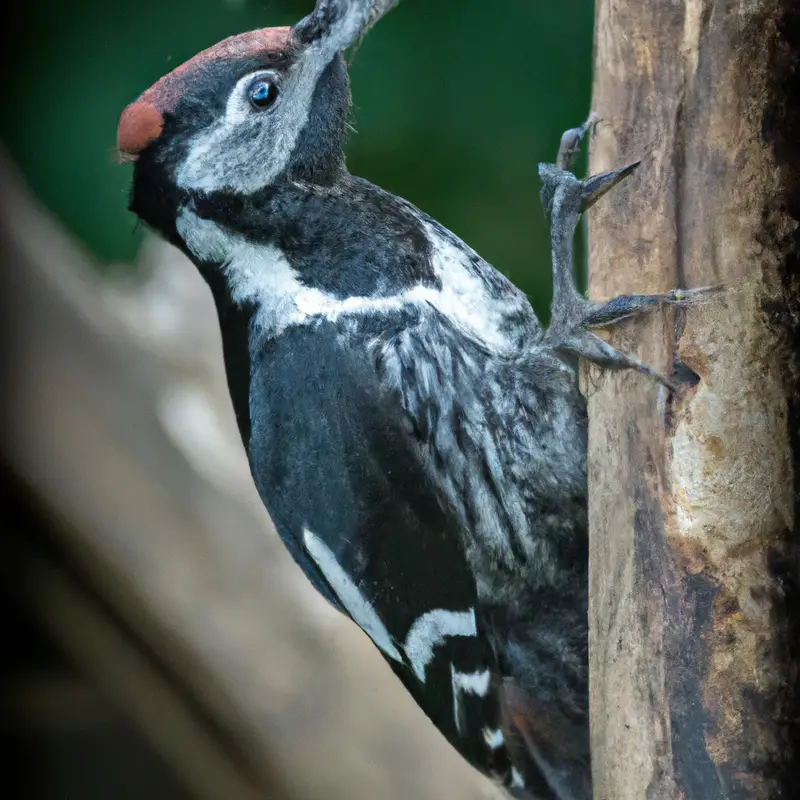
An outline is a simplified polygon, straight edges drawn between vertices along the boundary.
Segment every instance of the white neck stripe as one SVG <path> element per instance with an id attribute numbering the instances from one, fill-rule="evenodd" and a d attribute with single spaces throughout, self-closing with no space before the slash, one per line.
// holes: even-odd
<path id="1" fill-rule="evenodd" d="M 435 309 L 460 331 L 496 352 L 511 354 L 518 346 L 503 330 L 507 314 L 522 309 L 530 312 L 533 327 L 537 324 L 525 296 L 512 288 L 500 301 L 491 299 L 482 280 L 470 265 L 468 253 L 443 238 L 434 228 L 426 224 L 426 233 L 432 245 L 434 271 L 442 288 L 416 284 L 393 296 L 353 296 L 342 299 L 304 284 L 281 250 L 271 244 L 255 244 L 184 208 L 178 216 L 176 227 L 189 250 L 201 261 L 223 264 L 233 300 L 239 304 L 251 303 L 257 310 L 256 323 L 267 336 L 276 337 L 289 326 L 303 324 L 320 317 L 335 321 L 342 316 L 397 310 L 410 306 L 429 306 Z"/>

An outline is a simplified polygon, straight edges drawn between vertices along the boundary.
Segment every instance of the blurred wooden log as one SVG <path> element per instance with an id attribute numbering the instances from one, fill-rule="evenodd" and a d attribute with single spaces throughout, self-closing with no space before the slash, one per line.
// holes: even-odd
<path id="1" fill-rule="evenodd" d="M 33 668 L 29 667 L 11 679 L 5 674 L 0 682 L 0 740 L 2 744 L 3 768 L 0 778 L 0 796 L 28 800 L 53 800 L 64 798 L 87 800 L 141 800 L 146 797 L 161 800 L 191 800 L 194 795 L 186 790 L 173 771 L 153 750 L 148 740 L 93 687 L 65 665 Z M 19 652 L 19 641 L 4 639 L 4 657 L 11 650 Z"/>
<path id="2" fill-rule="evenodd" d="M 315 595 L 281 546 L 249 480 L 242 449 L 230 445 L 231 409 L 220 405 L 194 369 L 181 365 L 180 352 L 152 340 L 152 329 L 135 331 L 123 322 L 117 296 L 92 272 L 88 258 L 30 199 L 6 157 L 0 166 L 0 234 L 2 238 L 2 298 L 5 305 L 5 403 L 0 445 L 7 466 L 35 500 L 56 540 L 54 551 L 14 536 L 2 563 L 16 572 L 16 587 L 56 640 L 141 729 L 199 798 L 235 800 L 260 797 L 365 800 L 401 798 L 501 798 L 503 793 L 468 767 L 416 707 L 364 635 Z"/>
<path id="3" fill-rule="evenodd" d="M 590 293 L 594 298 L 722 283 L 728 287 L 722 300 L 686 312 L 636 320 L 612 335 L 613 341 L 668 374 L 676 357 L 697 375 L 698 382 L 672 397 L 639 375 L 589 373 L 590 449 L 590 644 L 592 740 L 596 797 L 611 800 L 774 798 L 794 796 L 798 765 L 798 668 L 800 664 L 800 608 L 798 604 L 798 547 L 800 543 L 800 293 L 800 8 L 795 0 L 651 0 L 601 0 L 597 3 L 594 108 L 604 120 L 592 149 L 592 173 L 643 158 L 640 173 L 599 204 L 590 214 Z"/>
<path id="4" fill-rule="evenodd" d="M 110 725 L 112 715 L 103 699 L 88 685 L 65 671 L 51 670 L 47 672 L 40 670 L 36 673 L 7 679 L 0 689 L 0 715 L 5 723 L 17 728 L 51 728 L 59 729 L 102 728 Z"/>

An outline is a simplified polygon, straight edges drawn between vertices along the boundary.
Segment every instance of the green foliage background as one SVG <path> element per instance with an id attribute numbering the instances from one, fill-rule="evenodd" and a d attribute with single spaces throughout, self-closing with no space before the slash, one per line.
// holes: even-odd
<path id="1" fill-rule="evenodd" d="M 593 0 L 493 0 L 405 0 L 369 34 L 352 60 L 353 122 L 357 130 L 348 144 L 349 169 L 405 197 L 441 221 L 528 292 L 543 317 L 551 295 L 547 233 L 538 202 L 537 162 L 553 160 L 562 130 L 579 123 L 589 110 L 593 14 Z M 143 235 L 126 207 L 131 167 L 114 163 L 116 121 L 122 108 L 161 75 L 205 47 L 232 33 L 272 25 L 291 24 L 310 10 L 314 0 L 145 0 L 132 4 L 95 0 L 39 0 L 21 5 L 8 28 L 6 111 L 0 123 L 0 133 L 41 199 L 105 262 L 133 259 Z"/>

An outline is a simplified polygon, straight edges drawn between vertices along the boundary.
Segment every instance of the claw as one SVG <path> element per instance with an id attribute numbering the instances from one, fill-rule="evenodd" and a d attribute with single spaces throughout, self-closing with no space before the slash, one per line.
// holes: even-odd
<path id="1" fill-rule="evenodd" d="M 588 308 L 581 324 L 584 329 L 594 329 L 610 327 L 629 317 L 650 311 L 663 305 L 674 306 L 680 308 L 689 308 L 705 302 L 724 291 L 723 284 L 692 289 L 683 289 L 677 288 L 663 294 L 620 295 L 604 304 Z"/>
<path id="2" fill-rule="evenodd" d="M 604 304 L 589 302 L 578 292 L 573 275 L 573 236 L 581 214 L 639 167 L 638 161 L 619 169 L 599 174 L 580 181 L 570 169 L 584 137 L 600 120 L 594 113 L 582 126 L 567 131 L 562 137 L 556 164 L 539 164 L 539 173 L 543 184 L 540 197 L 550 228 L 554 280 L 550 324 L 545 334 L 545 340 L 555 351 L 586 359 L 607 369 L 632 369 L 649 376 L 671 391 L 677 392 L 681 383 L 690 382 L 679 369 L 671 378 L 660 374 L 632 354 L 619 351 L 594 333 L 592 329 L 609 327 L 628 317 L 666 305 L 686 308 L 703 301 L 723 289 L 716 286 L 693 289 L 675 289 L 663 294 L 619 296 Z"/>
<path id="3" fill-rule="evenodd" d="M 614 187 L 634 172 L 642 162 L 637 161 L 620 169 L 599 174 L 586 179 L 583 183 L 582 201 L 581 210 L 583 213 Z"/>
<path id="4" fill-rule="evenodd" d="M 569 171 L 572 166 L 579 151 L 582 142 L 587 133 L 592 133 L 599 122 L 600 118 L 595 112 L 591 112 L 587 120 L 581 126 L 566 131 L 562 136 L 556 161 L 556 165 L 563 170 Z"/>
<path id="5" fill-rule="evenodd" d="M 622 352 L 595 334 L 589 331 L 581 331 L 569 335 L 555 345 L 555 349 L 566 353 L 585 358 L 591 362 L 605 369 L 614 370 L 622 370 L 631 369 L 647 375 L 674 393 L 679 391 L 679 384 L 654 370 L 633 354 Z"/>
<path id="6" fill-rule="evenodd" d="M 723 283 L 711 286 L 701 287 L 693 289 L 684 289 L 676 288 L 666 293 L 663 297 L 664 302 L 669 305 L 673 305 L 681 307 L 688 307 L 706 300 L 725 291 L 726 287 Z"/>

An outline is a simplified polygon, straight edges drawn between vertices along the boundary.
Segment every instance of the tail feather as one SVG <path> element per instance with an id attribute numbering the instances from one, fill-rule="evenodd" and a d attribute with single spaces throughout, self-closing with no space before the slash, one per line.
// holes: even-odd
<path id="1" fill-rule="evenodd" d="M 542 800 L 591 800 L 592 794 L 588 748 L 580 745 L 586 737 L 582 726 L 570 720 L 556 719 L 552 709 L 543 708 L 511 678 L 504 681 L 501 691 L 501 703 L 507 740 L 512 757 L 529 791 L 526 797 Z"/>

